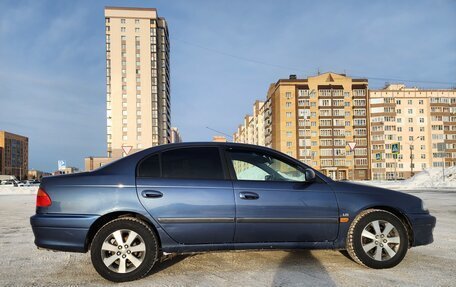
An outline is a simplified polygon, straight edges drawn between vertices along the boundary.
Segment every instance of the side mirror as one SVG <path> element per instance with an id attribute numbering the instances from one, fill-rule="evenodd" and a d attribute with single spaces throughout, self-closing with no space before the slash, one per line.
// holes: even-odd
<path id="1" fill-rule="evenodd" d="M 314 170 L 313 170 L 309 168 L 307 169 L 306 169 L 304 173 L 305 173 L 305 178 L 306 182 L 314 182 L 316 178 L 316 174 L 315 174 Z"/>
<path id="2" fill-rule="evenodd" d="M 273 180 L 273 176 L 269 174 L 267 175 L 265 175 L 265 181 L 272 181 Z"/>

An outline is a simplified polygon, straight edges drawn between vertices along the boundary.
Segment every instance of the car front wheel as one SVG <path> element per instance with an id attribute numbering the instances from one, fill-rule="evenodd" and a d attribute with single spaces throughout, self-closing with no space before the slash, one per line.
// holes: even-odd
<path id="1" fill-rule="evenodd" d="M 403 223 L 398 217 L 391 213 L 383 210 L 372 209 L 361 212 L 352 223 L 349 230 L 347 240 L 347 250 L 350 256 L 357 262 L 368 267 L 377 269 L 390 268 L 395 266 L 400 263 L 406 254 L 409 246 L 409 242 L 407 230 Z"/>
<path id="2" fill-rule="evenodd" d="M 155 234 L 146 223 L 136 218 L 130 217 L 124 217 L 112 221 L 104 225 L 96 234 L 92 242 L 91 249 L 91 258 L 93 266 L 100 275 L 106 279 L 115 282 L 122 282 L 136 280 L 146 276 L 157 260 L 158 256 L 158 241 Z"/>

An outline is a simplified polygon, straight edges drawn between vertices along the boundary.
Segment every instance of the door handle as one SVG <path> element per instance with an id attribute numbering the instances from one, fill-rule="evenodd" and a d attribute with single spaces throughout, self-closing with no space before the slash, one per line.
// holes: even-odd
<path id="1" fill-rule="evenodd" d="M 255 200 L 259 198 L 259 195 L 257 193 L 251 192 L 240 192 L 239 196 L 240 196 L 241 199 L 248 200 Z"/>
<path id="2" fill-rule="evenodd" d="M 145 191 L 141 191 L 143 192 L 141 193 L 143 197 L 148 198 L 159 198 L 163 197 L 163 193 L 160 192 L 155 190 L 143 190 Z"/>

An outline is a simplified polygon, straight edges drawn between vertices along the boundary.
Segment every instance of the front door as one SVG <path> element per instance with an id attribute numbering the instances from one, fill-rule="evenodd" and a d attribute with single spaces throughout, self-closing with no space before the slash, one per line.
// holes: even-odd
<path id="1" fill-rule="evenodd" d="M 140 201 L 150 214 L 176 242 L 186 244 L 221 243 L 229 243 L 233 241 L 235 208 L 232 184 L 227 175 L 220 159 L 219 147 L 188 147 L 165 151 L 148 157 L 140 163 L 137 176 L 137 190 Z"/>
<path id="2" fill-rule="evenodd" d="M 254 150 L 242 149 L 229 149 L 227 152 L 231 168 L 236 178 L 233 183 L 236 205 L 236 223 L 235 242 L 241 243 L 254 242 L 313 242 L 330 241 L 336 239 L 338 228 L 338 208 L 335 195 L 326 183 L 319 179 L 314 182 L 305 182 L 305 175 L 302 167 L 276 154 L 260 153 Z"/>

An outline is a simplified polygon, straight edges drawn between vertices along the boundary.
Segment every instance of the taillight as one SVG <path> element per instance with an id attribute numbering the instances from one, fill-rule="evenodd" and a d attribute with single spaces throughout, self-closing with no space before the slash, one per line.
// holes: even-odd
<path id="1" fill-rule="evenodd" d="M 51 199 L 48 194 L 47 194 L 43 188 L 39 188 L 38 191 L 36 201 L 36 207 L 47 207 L 51 205 L 52 203 Z"/>

